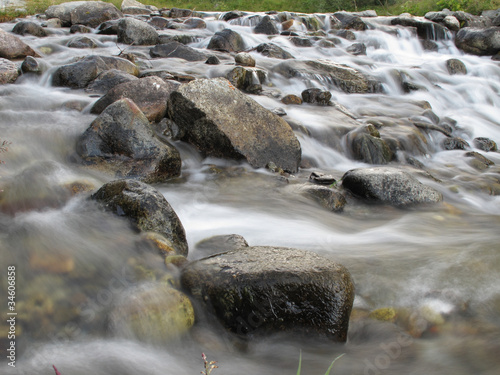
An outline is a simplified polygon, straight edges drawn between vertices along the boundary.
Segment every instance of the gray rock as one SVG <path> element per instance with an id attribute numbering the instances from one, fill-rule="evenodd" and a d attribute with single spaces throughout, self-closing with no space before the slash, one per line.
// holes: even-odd
<path id="1" fill-rule="evenodd" d="M 174 18 L 180 18 L 189 17 L 193 16 L 193 11 L 189 9 L 186 9 L 176 8 L 175 7 L 171 9 L 169 13 L 169 17 Z"/>
<path id="2" fill-rule="evenodd" d="M 458 31 L 460 28 L 460 23 L 456 17 L 449 15 L 450 16 L 446 16 L 442 22 L 445 27 L 446 27 L 452 31 Z"/>
<path id="3" fill-rule="evenodd" d="M 312 43 L 310 39 L 305 37 L 294 36 L 290 38 L 291 43 L 298 47 L 312 47 Z"/>
<path id="4" fill-rule="evenodd" d="M 437 23 L 433 22 L 423 21 L 415 17 L 407 15 L 402 15 L 398 17 L 391 20 L 391 25 L 398 25 L 408 27 L 412 27 L 416 28 L 418 36 L 422 39 L 427 40 L 441 40 L 446 39 L 447 35 L 447 29 L 443 26 Z"/>
<path id="5" fill-rule="evenodd" d="M 294 57 L 288 52 L 283 49 L 277 45 L 272 43 L 261 43 L 263 44 L 259 44 L 256 48 L 257 51 L 265 56 L 272 58 L 285 59 L 293 59 Z"/>
<path id="6" fill-rule="evenodd" d="M 133 45 L 157 45 L 159 38 L 156 29 L 147 23 L 133 18 L 122 18 L 118 23 L 118 42 L 121 43 Z"/>
<path id="7" fill-rule="evenodd" d="M 181 277 L 182 286 L 191 293 L 193 297 L 205 305 L 222 323 L 228 330 L 242 337 L 251 337 L 282 332 L 297 332 L 325 337 L 342 342 L 346 341 L 350 314 L 354 297 L 354 287 L 348 270 L 343 266 L 319 255 L 297 249 L 268 247 L 261 246 L 244 248 L 192 262 L 183 269 Z"/>
<path id="8" fill-rule="evenodd" d="M 347 66 L 328 61 L 310 60 L 299 61 L 290 59 L 282 62 L 273 67 L 273 71 L 282 75 L 287 78 L 300 77 L 311 79 L 316 79 L 320 75 L 327 82 L 333 86 L 341 89 L 347 93 L 366 93 L 377 92 L 381 90 L 381 85 L 372 78 L 365 75 L 354 69 Z"/>
<path id="9" fill-rule="evenodd" d="M 240 11 L 236 10 L 232 11 L 230 11 L 226 13 L 221 17 L 222 19 L 223 20 L 227 22 L 233 19 L 239 18 L 245 15 L 244 14 L 244 13 Z"/>
<path id="10" fill-rule="evenodd" d="M 451 14 L 458 19 L 462 28 L 466 27 L 475 28 L 487 28 L 492 26 L 492 20 L 487 17 L 477 16 L 461 11 L 456 11 Z"/>
<path id="11" fill-rule="evenodd" d="M 374 167 L 372 168 L 362 168 L 351 170 L 345 173 L 342 179 L 342 186 L 358 196 L 367 200 L 391 205 L 401 207 L 422 204 L 437 203 L 443 199 L 442 194 L 433 188 L 423 184 L 407 172 L 395 168 L 385 167 Z"/>
<path id="12" fill-rule="evenodd" d="M 220 64 L 220 61 L 218 57 L 214 55 L 210 55 L 205 62 L 207 64 L 212 65 L 216 65 Z"/>
<path id="13" fill-rule="evenodd" d="M 215 33 L 211 39 L 207 47 L 208 49 L 226 52 L 239 52 L 245 50 L 245 45 L 243 40 L 241 36 L 236 32 L 230 29 L 225 29 Z"/>
<path id="14" fill-rule="evenodd" d="M 16 36 L 11 34 L 7 32 L 0 28 L 0 58 L 4 58 L 12 60 L 17 59 L 25 58 L 27 56 L 39 57 L 39 55 L 29 46 Z"/>
<path id="15" fill-rule="evenodd" d="M 337 189 L 331 188 L 327 186 L 321 185 L 307 184 L 303 184 L 298 188 L 298 193 L 305 197 L 313 200 L 321 206 L 331 211 L 336 212 L 341 212 L 346 204 L 347 203 L 344 195 Z"/>
<path id="16" fill-rule="evenodd" d="M 67 44 L 67 46 L 71 48 L 76 48 L 83 49 L 88 48 L 93 49 L 91 48 L 96 48 L 100 45 L 99 44 L 95 39 L 89 37 L 83 36 L 79 36 L 72 38 Z"/>
<path id="17" fill-rule="evenodd" d="M 357 160 L 361 160 L 370 164 L 387 164 L 394 158 L 394 154 L 388 144 L 384 140 L 380 138 L 380 135 L 372 124 L 350 132 L 347 136 L 347 143 L 351 150 L 353 157 Z"/>
<path id="18" fill-rule="evenodd" d="M 102 94 L 106 94 L 110 90 L 116 86 L 122 83 L 129 82 L 133 80 L 137 80 L 137 77 L 128 73 L 116 69 L 112 69 L 103 72 L 97 76 L 95 80 L 90 84 L 86 87 L 85 91 L 91 93 Z"/>
<path id="19" fill-rule="evenodd" d="M 228 80 L 221 78 L 196 80 L 182 86 L 170 96 L 168 107 L 168 115 L 178 125 L 181 134 L 179 138 L 193 144 L 205 155 L 235 159 L 245 159 L 254 167 L 259 168 L 267 166 L 270 162 L 274 162 L 278 167 L 286 171 L 296 172 L 300 163 L 301 155 L 300 145 L 291 128 L 284 120 L 261 106 L 252 99 L 233 87 Z M 224 107 L 224 111 L 219 110 Z"/>
<path id="20" fill-rule="evenodd" d="M 366 45 L 363 43 L 353 43 L 353 44 L 346 48 L 346 52 L 347 52 L 355 56 L 364 55 L 366 55 Z"/>
<path id="21" fill-rule="evenodd" d="M 70 32 L 71 34 L 80 33 L 90 33 L 92 32 L 92 28 L 82 25 L 72 25 L 70 28 Z"/>
<path id="22" fill-rule="evenodd" d="M 119 19 L 117 20 L 111 20 L 104 22 L 97 28 L 98 32 L 98 34 L 105 35 L 117 35 L 118 33 L 118 24 L 120 20 Z"/>
<path id="23" fill-rule="evenodd" d="M 255 27 L 253 31 L 254 33 L 258 34 L 275 35 L 279 34 L 279 30 L 269 16 L 265 15 L 262 19 Z"/>
<path id="24" fill-rule="evenodd" d="M 263 70 L 255 68 L 248 68 L 240 66 L 237 66 L 224 76 L 229 80 L 232 85 L 238 89 L 245 91 L 249 93 L 253 93 L 257 94 L 262 91 L 262 85 L 266 79 L 266 72 Z"/>
<path id="25" fill-rule="evenodd" d="M 443 147 L 447 150 L 464 150 L 470 148 L 470 146 L 467 141 L 459 137 L 448 137 L 450 138 L 446 138 L 443 142 Z"/>
<path id="26" fill-rule="evenodd" d="M 255 61 L 251 54 L 243 52 L 241 52 L 235 55 L 235 63 L 238 65 L 250 67 L 255 67 L 256 62 Z"/>
<path id="27" fill-rule="evenodd" d="M 204 256 L 207 256 L 248 247 L 249 246 L 245 238 L 239 235 L 235 234 L 229 235 L 219 235 L 204 239 L 199 242 L 195 245 L 196 250 L 202 252 Z"/>
<path id="28" fill-rule="evenodd" d="M 301 95 L 304 103 L 309 103 L 323 105 L 328 105 L 332 97 L 332 95 L 329 91 L 325 91 L 318 88 L 312 88 L 302 91 Z"/>
<path id="29" fill-rule="evenodd" d="M 21 65 L 21 71 L 24 73 L 30 73 L 41 74 L 46 71 L 49 67 L 42 61 L 44 60 L 38 60 L 35 58 L 31 56 L 27 56 Z"/>
<path id="30" fill-rule="evenodd" d="M 491 27 L 484 29 L 476 29 L 467 27 L 461 29 L 457 34 L 455 40 L 455 44 L 457 47 L 465 52 L 477 55 L 494 55 L 500 51 L 500 27 Z"/>
<path id="31" fill-rule="evenodd" d="M 367 29 L 367 25 L 365 23 L 359 16 L 350 13 L 342 12 L 336 12 L 333 16 L 338 20 L 339 20 L 341 24 L 341 28 L 346 29 L 351 29 L 355 30 L 362 31 Z"/>
<path id="32" fill-rule="evenodd" d="M 0 58 L 0 84 L 4 84 L 11 83 L 15 82 L 19 74 L 18 71 L 18 67 L 15 63 L 3 58 Z"/>
<path id="33" fill-rule="evenodd" d="M 74 63 L 59 67 L 54 73 L 52 83 L 55 86 L 60 86 L 76 88 L 84 88 L 100 74 L 106 70 L 115 69 L 137 76 L 139 73 L 139 68 L 128 60 L 117 57 L 92 55 L 84 58 Z"/>
<path id="34" fill-rule="evenodd" d="M 429 20 L 435 22 L 442 22 L 447 16 L 451 16 L 452 14 L 452 12 L 451 11 L 447 9 L 443 9 L 442 11 L 434 12 L 427 12 L 424 17 Z"/>
<path id="35" fill-rule="evenodd" d="M 205 54 L 191 47 L 185 45 L 176 41 L 172 41 L 165 44 L 159 44 L 155 46 L 150 49 L 150 53 L 151 57 L 156 58 L 180 58 L 189 61 L 204 61 L 208 58 Z"/>
<path id="36" fill-rule="evenodd" d="M 334 34 L 335 35 L 344 39 L 354 41 L 352 40 L 356 40 L 356 36 L 355 35 L 352 31 L 348 30 L 337 30 L 339 31 L 335 31 Z"/>
<path id="37" fill-rule="evenodd" d="M 78 138 L 76 150 L 83 160 L 85 164 L 119 177 L 138 178 L 148 183 L 161 182 L 180 175 L 181 163 L 178 151 L 172 146 L 157 140 L 148 120 L 137 106 L 129 99 L 122 99 L 110 105 L 95 119 L 87 130 Z"/>
<path id="38" fill-rule="evenodd" d="M 123 14 L 118 10 L 114 4 L 98 1 L 92 1 L 90 2 L 85 2 L 70 11 L 71 23 L 72 25 L 76 24 L 80 24 L 94 28 L 95 28 L 105 21 L 122 18 Z"/>
<path id="39" fill-rule="evenodd" d="M 73 2 L 69 2 L 56 5 L 49 6 L 45 12 L 45 14 L 48 19 L 52 18 L 56 18 L 60 19 L 63 27 L 70 27 L 72 23 L 71 22 L 71 11 L 76 8 L 87 3 L 87 1 L 77 1 Z"/>
<path id="40" fill-rule="evenodd" d="M 90 198 L 103 204 L 105 209 L 117 215 L 127 219 L 138 229 L 145 232 L 156 232 L 161 234 L 171 241 L 178 254 L 187 256 L 188 252 L 188 246 L 184 229 L 176 213 L 162 194 L 151 186 L 139 181 L 133 180 L 116 180 L 105 184 L 95 193 Z"/>
<path id="41" fill-rule="evenodd" d="M 168 25 L 170 22 L 167 18 L 161 17 L 153 17 L 147 22 L 156 29 L 161 30 L 165 29 Z"/>
<path id="42" fill-rule="evenodd" d="M 191 17 L 184 21 L 183 24 L 184 25 L 189 29 L 204 29 L 207 27 L 206 23 L 203 19 L 195 17 Z"/>
<path id="43" fill-rule="evenodd" d="M 446 67 L 450 75 L 455 75 L 459 74 L 462 75 L 467 74 L 467 70 L 465 64 L 461 61 L 457 59 L 448 59 L 446 62 Z"/>
<path id="44" fill-rule="evenodd" d="M 482 137 L 476 137 L 478 138 L 474 138 L 474 146 L 482 150 L 487 152 L 492 151 L 496 152 L 497 150 L 497 143 L 492 140 L 488 138 Z"/>
<path id="45" fill-rule="evenodd" d="M 158 77 L 151 76 L 122 83 L 109 90 L 107 94 L 100 98 L 92 107 L 91 113 L 98 114 L 102 113 L 109 105 L 123 98 L 127 98 L 133 101 L 145 115 L 150 122 L 158 122 L 165 116 L 167 108 L 167 101 L 170 95 L 180 84 L 174 81 L 165 81 Z"/>
<path id="46" fill-rule="evenodd" d="M 48 35 L 45 29 L 43 28 L 38 24 L 34 22 L 28 21 L 23 21 L 16 23 L 16 24 L 12 30 L 12 32 L 19 35 L 23 35 L 23 36 L 27 34 L 32 35 L 38 37 L 44 37 Z"/>

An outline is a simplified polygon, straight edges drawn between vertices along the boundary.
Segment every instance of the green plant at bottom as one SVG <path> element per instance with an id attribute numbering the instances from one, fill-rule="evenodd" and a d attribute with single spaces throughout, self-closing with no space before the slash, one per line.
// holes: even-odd
<path id="1" fill-rule="evenodd" d="M 335 362 L 343 356 L 346 354 L 344 353 L 335 358 L 330 365 L 325 374 L 325 375 L 329 375 L 332 368 Z M 297 371 L 297 375 L 300 375 L 301 373 L 301 353 L 300 351 L 299 358 L 299 363 Z"/>

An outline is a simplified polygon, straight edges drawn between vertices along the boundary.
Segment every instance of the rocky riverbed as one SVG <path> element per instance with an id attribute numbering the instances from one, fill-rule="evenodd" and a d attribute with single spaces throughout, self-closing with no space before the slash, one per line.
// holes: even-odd
<path id="1" fill-rule="evenodd" d="M 16 267 L 16 368 L 4 367 L 8 374 L 53 373 L 52 363 L 64 374 L 193 373 L 201 370 L 201 351 L 220 364 L 220 374 L 256 371 L 272 374 L 295 371 L 302 350 L 304 372 L 325 372 L 334 357 L 346 353 L 335 365 L 335 373 L 497 373 L 500 344 L 499 222 L 500 65 L 500 10 L 478 16 L 445 10 L 417 18 L 408 14 L 381 18 L 374 12 L 320 14 L 225 12 L 200 12 L 187 9 L 159 9 L 130 0 L 124 0 L 120 10 L 110 3 L 78 1 L 49 7 L 45 13 L 0 25 L 0 139 L 11 142 L 0 167 L 0 263 Z M 0 347 L 9 349 L 8 325 L 1 323 Z M 0 285 L 7 292 L 6 276 Z"/>

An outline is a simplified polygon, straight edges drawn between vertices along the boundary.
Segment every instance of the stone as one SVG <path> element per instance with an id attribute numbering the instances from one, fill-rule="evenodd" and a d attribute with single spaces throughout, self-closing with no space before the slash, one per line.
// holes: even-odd
<path id="1" fill-rule="evenodd" d="M 359 31 L 363 31 L 367 29 L 367 26 L 363 20 L 358 16 L 345 12 L 337 12 L 333 14 L 334 17 L 341 22 L 341 28 L 346 29 L 351 29 Z"/>
<path id="2" fill-rule="evenodd" d="M 303 101 L 302 100 L 299 96 L 291 94 L 284 96 L 281 100 L 282 103 L 288 105 L 298 105 L 302 104 Z"/>
<path id="3" fill-rule="evenodd" d="M 343 29 L 345 30 L 341 30 L 335 31 L 334 35 L 350 41 L 356 40 L 356 36 L 355 35 L 352 31 Z"/>
<path id="4" fill-rule="evenodd" d="M 460 49 L 467 53 L 481 56 L 486 55 L 494 55 L 500 51 L 500 27 L 491 27 L 484 29 L 478 29 L 466 27 L 459 30 L 455 38 L 455 45 Z"/>
<path id="5" fill-rule="evenodd" d="M 455 32 L 459 30 L 461 26 L 460 23 L 456 17 L 454 16 L 449 15 L 444 18 L 442 22 L 444 26 L 451 30 Z"/>
<path id="6" fill-rule="evenodd" d="M 177 254 L 188 256 L 188 246 L 184 229 L 176 213 L 162 194 L 150 185 L 136 180 L 124 179 L 112 181 L 103 185 L 100 189 L 91 196 L 91 199 L 96 201 L 101 204 L 104 209 L 126 219 L 131 223 L 133 227 L 143 232 L 155 232 L 160 234 L 170 241 Z"/>
<path id="7" fill-rule="evenodd" d="M 0 83 L 1 85 L 10 83 L 14 83 L 17 79 L 19 75 L 18 71 L 18 67 L 15 63 L 3 58 L 0 58 Z"/>
<path id="8" fill-rule="evenodd" d="M 98 169 L 106 173 L 119 177 L 137 178 L 148 183 L 161 182 L 180 175 L 181 167 L 180 155 L 174 147 L 164 141 L 162 142 L 156 138 L 148 120 L 134 102 L 126 98 L 117 101 L 106 108 L 77 140 L 76 151 L 81 158 L 83 163 L 91 168 Z"/>
<path id="9" fill-rule="evenodd" d="M 185 9 L 175 8 L 176 7 L 172 8 L 171 9 L 169 13 L 169 17 L 174 18 L 180 18 L 189 17 L 193 16 L 193 11 L 189 9 Z"/>
<path id="10" fill-rule="evenodd" d="M 118 43 L 133 45 L 156 45 L 159 39 L 158 34 L 155 28 L 147 23 L 133 18 L 122 18 L 118 23 Z"/>
<path id="11" fill-rule="evenodd" d="M 45 29 L 37 23 L 30 21 L 23 21 L 16 23 L 16 24 L 12 30 L 13 33 L 24 36 L 25 34 L 32 35 L 38 37 L 44 37 L 48 35 Z"/>
<path id="12" fill-rule="evenodd" d="M 170 286 L 165 282 L 156 282 L 143 284 L 126 293 L 116 304 L 110 315 L 110 326 L 115 335 L 156 345 L 167 343 L 178 339 L 187 333 L 194 324 L 195 316 L 193 307 L 189 299 L 186 295 Z"/>
<path id="13" fill-rule="evenodd" d="M 426 40 L 431 40 L 433 41 L 446 39 L 448 34 L 448 29 L 442 25 L 434 22 L 424 21 L 416 17 L 411 16 L 406 14 L 404 14 L 391 20 L 391 25 L 398 25 L 406 27 L 412 27 L 416 28 L 417 34 L 421 39 Z"/>
<path id="14" fill-rule="evenodd" d="M 478 138 L 474 138 L 473 142 L 475 147 L 481 150 L 488 152 L 492 151 L 495 152 L 497 151 L 497 143 L 492 140 L 488 138 L 482 137 L 476 137 Z"/>
<path id="15" fill-rule="evenodd" d="M 18 37 L 7 32 L 0 28 L 0 58 L 3 58 L 11 60 L 24 58 L 27 56 L 40 57 L 31 47 L 22 41 Z"/>
<path id="16" fill-rule="evenodd" d="M 123 14 L 118 10 L 114 4 L 98 1 L 94 1 L 88 2 L 86 1 L 82 4 L 77 6 L 70 11 L 71 25 L 79 24 L 95 28 L 105 21 L 123 18 Z"/>
<path id="17" fill-rule="evenodd" d="M 211 65 L 216 65 L 220 64 L 220 61 L 218 57 L 214 55 L 210 55 L 205 62 L 206 64 Z"/>
<path id="18" fill-rule="evenodd" d="M 477 152 L 473 151 L 465 153 L 466 157 L 474 159 L 469 164 L 479 170 L 483 170 L 495 164 L 493 161 L 487 158 L 481 154 Z"/>
<path id="19" fill-rule="evenodd" d="M 282 75 L 286 78 L 302 77 L 315 79 L 319 76 L 332 85 L 341 89 L 347 93 L 369 93 L 381 91 L 380 83 L 376 82 L 373 78 L 369 77 L 350 67 L 329 61 L 317 60 L 301 60 L 289 59 L 275 65 L 271 70 Z"/>
<path id="20" fill-rule="evenodd" d="M 298 193 L 305 197 L 313 200 L 321 206 L 331 211 L 336 212 L 341 212 L 346 204 L 347 203 L 344 195 L 337 189 L 331 188 L 327 186 L 320 185 L 306 184 L 302 184 L 298 189 Z"/>
<path id="21" fill-rule="evenodd" d="M 92 28 L 82 25 L 72 25 L 70 28 L 70 32 L 71 34 L 80 33 L 90 33 L 92 32 Z"/>
<path id="22" fill-rule="evenodd" d="M 42 27 L 53 28 L 60 28 L 62 27 L 62 23 L 60 19 L 56 18 L 52 18 L 50 19 L 45 20 L 47 21 L 42 22 Z"/>
<path id="23" fill-rule="evenodd" d="M 161 17 L 159 17 L 155 16 L 157 17 L 153 17 L 147 22 L 156 29 L 161 30 L 166 29 L 170 22 L 167 18 Z"/>
<path id="24" fill-rule="evenodd" d="M 390 205 L 398 207 L 406 207 L 421 204 L 430 204 L 442 201 L 443 197 L 441 193 L 429 186 L 423 184 L 410 174 L 402 170 L 396 168 L 386 167 L 373 167 L 371 168 L 360 168 L 351 170 L 345 173 L 342 179 L 342 186 L 354 194 L 370 202 L 376 202 Z"/>
<path id="25" fill-rule="evenodd" d="M 91 82 L 96 79 L 98 75 L 107 70 L 116 69 L 130 74 L 136 76 L 139 74 L 139 70 L 136 65 L 128 60 L 117 57 L 111 56 L 90 55 L 71 64 L 60 66 L 54 73 L 52 80 L 52 84 L 55 86 L 59 86 L 75 88 L 85 88 Z"/>
<path id="26" fill-rule="evenodd" d="M 121 4 L 121 10 L 123 14 L 141 15 L 149 15 L 153 12 L 158 10 L 158 8 L 149 5 L 145 5 L 138 1 L 134 0 L 123 0 Z"/>
<path id="27" fill-rule="evenodd" d="M 165 116 L 167 108 L 167 101 L 171 93 L 179 87 L 180 83 L 173 81 L 165 81 L 158 77 L 151 76 L 129 81 L 119 84 L 110 90 L 94 104 L 91 109 L 91 113 L 98 114 L 102 113 L 109 105 L 124 98 L 131 99 L 140 109 L 149 121 L 154 122 L 158 122 Z"/>
<path id="28" fill-rule="evenodd" d="M 178 125 L 180 134 L 179 139 L 186 141 L 194 145 L 205 155 L 235 159 L 246 159 L 250 165 L 256 168 L 266 167 L 270 162 L 274 162 L 279 168 L 293 173 L 297 171 L 301 157 L 301 147 L 291 128 L 283 119 L 264 108 L 249 97 L 233 87 L 229 81 L 223 78 L 199 79 L 183 85 L 170 95 L 168 110 L 169 117 Z M 219 110 L 224 107 L 224 111 Z"/>
<path id="29" fill-rule="evenodd" d="M 150 49 L 150 53 L 151 57 L 156 58 L 179 58 L 183 59 L 187 61 L 203 61 L 207 59 L 207 57 L 204 53 L 176 41 L 172 41 L 165 44 L 159 44 L 155 46 Z"/>
<path id="30" fill-rule="evenodd" d="M 285 332 L 291 332 L 328 338 L 334 341 L 346 342 L 349 320 L 354 297 L 354 287 L 348 270 L 340 264 L 311 252 L 296 249 L 259 246 L 242 248 L 192 262 L 182 270 L 181 284 L 198 301 L 214 314 L 229 331 L 243 338 L 250 338 Z"/>
<path id="31" fill-rule="evenodd" d="M 210 40 L 207 49 L 215 50 L 225 52 L 239 52 L 245 50 L 245 45 L 241 35 L 234 31 L 226 28 L 221 31 L 215 33 L 213 37 Z"/>
<path id="32" fill-rule="evenodd" d="M 467 70 L 465 64 L 461 61 L 457 59 L 448 59 L 446 62 L 446 67 L 450 75 L 463 75 L 467 74 Z"/>
<path id="33" fill-rule="evenodd" d="M 223 14 L 221 18 L 223 20 L 227 22 L 233 19 L 239 18 L 245 15 L 244 14 L 244 13 L 240 11 L 236 10 L 232 11 L 230 11 Z"/>
<path id="34" fill-rule="evenodd" d="M 196 251 L 201 252 L 204 256 L 208 256 L 234 250 L 245 248 L 249 246 L 245 238 L 240 235 L 234 234 L 229 235 L 219 235 L 210 237 L 202 240 L 196 243 L 195 247 Z"/>
<path id="35" fill-rule="evenodd" d="M 256 48 L 257 52 L 261 53 L 263 55 L 271 58 L 286 59 L 292 59 L 294 58 L 290 53 L 286 51 L 282 48 L 275 44 L 271 43 L 261 43 L 263 44 L 259 44 Z"/>
<path id="36" fill-rule="evenodd" d="M 250 53 L 241 52 L 235 55 L 235 63 L 238 65 L 251 67 L 255 67 L 256 62 L 255 61 L 255 60 Z"/>
<path id="37" fill-rule="evenodd" d="M 361 160 L 370 164 L 387 164 L 394 158 L 394 154 L 386 141 L 380 138 L 380 135 L 373 125 L 369 125 L 352 131 L 347 136 L 347 143 L 351 150 L 353 157 L 357 160 Z"/>
<path id="38" fill-rule="evenodd" d="M 267 16 L 262 17 L 261 21 L 256 25 L 253 31 L 254 33 L 258 34 L 275 35 L 279 34 L 279 30 L 269 16 L 265 15 Z"/>
<path id="39" fill-rule="evenodd" d="M 310 39 L 306 37 L 292 36 L 290 39 L 291 43 L 298 47 L 312 47 L 312 43 Z"/>
<path id="40" fill-rule="evenodd" d="M 303 90 L 301 94 L 303 102 L 307 103 L 323 105 L 323 106 L 328 105 L 332 97 L 332 95 L 329 91 L 325 91 L 318 88 L 310 88 L 310 89 Z"/>
<path id="41" fill-rule="evenodd" d="M 204 29 L 207 27 L 206 23 L 203 19 L 195 17 L 191 17 L 184 21 L 183 24 L 184 25 L 189 29 Z"/>
<path id="42" fill-rule="evenodd" d="M 266 77 L 266 72 L 260 69 L 254 68 L 248 68 L 240 66 L 237 66 L 228 73 L 225 76 L 234 87 L 241 90 L 251 93 L 257 94 L 262 91 L 262 85 L 265 81 Z"/>
<path id="43" fill-rule="evenodd" d="M 50 6 L 46 9 L 45 14 L 48 19 L 52 18 L 56 18 L 60 19 L 63 27 L 69 27 L 72 25 L 71 18 L 71 11 L 76 8 L 87 3 L 87 1 L 77 1 L 73 2 L 68 2 L 57 5 Z"/>
<path id="44" fill-rule="evenodd" d="M 37 60 L 37 59 L 31 56 L 27 56 L 21 65 L 21 71 L 24 73 L 30 73 L 41 74 L 47 70 L 48 69 L 48 65 L 41 60 Z"/>
<path id="45" fill-rule="evenodd" d="M 325 185 L 329 185 L 336 184 L 336 179 L 331 175 L 325 175 L 324 173 L 316 172 L 312 172 L 310 176 L 309 177 L 309 181 L 316 184 Z"/>
<path id="46" fill-rule="evenodd" d="M 346 52 L 347 52 L 355 56 L 364 55 L 366 55 L 366 45 L 363 43 L 354 43 L 352 44 L 346 48 Z"/>
<path id="47" fill-rule="evenodd" d="M 119 19 L 117 20 L 111 20 L 104 22 L 97 28 L 98 32 L 98 34 L 105 35 L 117 35 L 118 33 L 118 24 L 120 20 Z"/>
<path id="48" fill-rule="evenodd" d="M 469 148 L 470 148 L 470 146 L 467 141 L 459 137 L 447 137 L 443 142 L 443 147 L 447 150 L 465 150 Z"/>
<path id="49" fill-rule="evenodd" d="M 138 80 L 138 77 L 128 73 L 118 70 L 114 69 L 110 69 L 103 72 L 96 77 L 85 89 L 86 92 L 97 94 L 106 94 L 110 90 L 116 86 L 122 83 L 129 82 L 134 80 Z"/>
<path id="50" fill-rule="evenodd" d="M 79 37 L 72 38 L 67 44 L 68 47 L 73 48 L 78 48 L 83 49 L 87 48 L 91 49 L 93 48 L 97 48 L 99 44 L 98 43 L 95 39 L 89 37 L 83 36 L 77 36 Z"/>

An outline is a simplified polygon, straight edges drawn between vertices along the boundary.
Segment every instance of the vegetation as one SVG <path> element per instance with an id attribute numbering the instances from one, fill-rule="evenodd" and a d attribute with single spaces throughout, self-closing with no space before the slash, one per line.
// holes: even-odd
<path id="1" fill-rule="evenodd" d="M 10 144 L 11 143 L 3 139 L 3 142 L 0 138 L 0 153 L 6 152 L 8 151 L 8 147 Z M 4 163 L 1 159 L 0 162 L 0 164 L 2 164 Z"/>
<path id="2" fill-rule="evenodd" d="M 326 372 L 325 375 L 329 375 L 332 368 L 335 362 L 343 356 L 346 354 L 344 353 L 340 355 L 333 360 Z M 299 363 L 297 373 L 297 375 L 301 375 L 301 353 L 300 351 L 299 358 Z"/>

